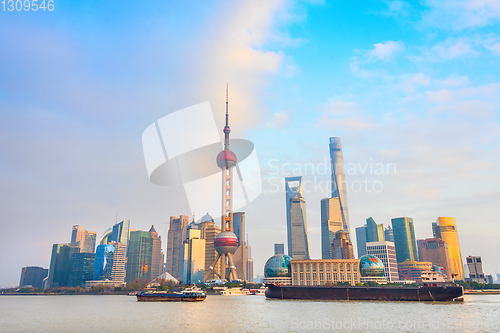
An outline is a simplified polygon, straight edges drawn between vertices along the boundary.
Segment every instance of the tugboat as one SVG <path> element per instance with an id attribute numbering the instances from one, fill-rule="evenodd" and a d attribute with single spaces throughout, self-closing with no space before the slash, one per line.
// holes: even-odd
<path id="1" fill-rule="evenodd" d="M 136 294 L 138 302 L 177 302 L 181 301 L 188 302 L 204 301 L 206 298 L 206 293 L 202 290 L 194 286 L 185 289 L 180 292 L 153 291 L 151 292 L 139 292 Z"/>

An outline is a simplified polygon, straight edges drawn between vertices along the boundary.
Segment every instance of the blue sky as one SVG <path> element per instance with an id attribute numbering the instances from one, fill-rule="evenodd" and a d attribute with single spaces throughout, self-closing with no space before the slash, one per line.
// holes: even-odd
<path id="1" fill-rule="evenodd" d="M 138 2 L 56 1 L 54 12 L 0 12 L 0 150 L 1 186 L 0 283 L 2 287 L 18 283 L 21 267 L 31 265 L 49 266 L 51 244 L 69 242 L 71 227 L 77 223 L 101 234 L 114 223 L 117 210 L 119 219 L 131 219 L 131 227 L 147 231 L 152 223 L 165 242 L 169 215 L 192 214 L 181 188 L 156 186 L 148 182 L 140 138 L 146 126 L 169 113 L 208 100 L 221 124 L 225 83 L 229 82 L 232 133 L 255 143 L 263 173 L 263 194 L 245 209 L 256 275 L 272 252 L 274 243 L 286 243 L 286 220 L 283 187 L 277 192 L 273 190 L 286 173 L 274 174 L 272 166 L 295 162 L 295 170 L 316 186 L 305 192 L 312 257 L 320 257 L 319 201 L 330 191 L 323 185 L 329 175 L 305 170 L 307 162 L 320 167 L 328 156 L 328 137 L 341 137 L 351 190 L 347 192 L 352 230 L 370 216 L 387 226 L 393 217 L 413 216 L 418 239 L 432 236 L 430 224 L 439 216 L 456 217 L 463 255 L 482 255 L 486 273 L 493 274 L 500 268 L 495 258 L 500 230 L 496 218 L 499 214 L 499 108 L 500 4 L 495 0 L 474 1 L 273 1 L 228 1 Z M 395 171 L 382 174 L 367 171 L 366 165 L 396 165 Z M 382 184 L 382 191 L 357 190 L 353 184 Z"/>

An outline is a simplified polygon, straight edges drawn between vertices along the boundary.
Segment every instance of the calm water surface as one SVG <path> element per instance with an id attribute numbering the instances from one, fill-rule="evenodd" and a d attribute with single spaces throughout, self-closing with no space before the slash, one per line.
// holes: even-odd
<path id="1" fill-rule="evenodd" d="M 350 332 L 489 332 L 500 332 L 500 295 L 465 296 L 465 303 L 432 303 L 398 302 L 269 300 L 262 296 L 208 296 L 206 301 L 194 303 L 159 303 L 137 302 L 135 297 L 124 296 L 73 295 L 75 296 L 0 296 L 0 332 L 291 332 L 323 331 Z"/>

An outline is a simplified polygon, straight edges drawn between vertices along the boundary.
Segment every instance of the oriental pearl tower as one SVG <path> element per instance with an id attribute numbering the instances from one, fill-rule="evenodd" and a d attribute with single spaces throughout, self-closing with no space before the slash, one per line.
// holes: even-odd
<path id="1" fill-rule="evenodd" d="M 216 237 L 214 241 L 214 247 L 218 254 L 215 260 L 210 268 L 214 273 L 218 275 L 212 268 L 221 260 L 221 271 L 220 280 L 226 280 L 226 268 L 229 264 L 229 278 L 233 280 L 238 280 L 235 264 L 234 266 L 233 255 L 238 247 L 238 238 L 233 232 L 233 214 L 232 210 L 233 202 L 233 169 L 237 163 L 236 154 L 229 149 L 229 137 L 230 129 L 228 121 L 229 117 L 228 110 L 228 90 L 226 87 L 226 111 L 225 118 L 226 122 L 223 131 L 225 136 L 224 145 L 224 149 L 218 155 L 216 160 L 218 165 L 222 170 L 222 198 L 221 231 Z M 205 273 L 205 280 L 210 272 Z"/>

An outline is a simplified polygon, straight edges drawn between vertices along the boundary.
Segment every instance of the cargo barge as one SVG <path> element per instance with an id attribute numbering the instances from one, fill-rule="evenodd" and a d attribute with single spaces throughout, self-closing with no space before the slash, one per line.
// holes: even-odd
<path id="1" fill-rule="evenodd" d="M 204 301 L 206 298 L 206 293 L 198 288 L 187 288 L 180 292 L 165 292 L 161 291 L 145 292 L 140 292 L 136 294 L 137 300 L 141 302 L 181 302 L 179 301 L 189 302 Z"/>
<path id="2" fill-rule="evenodd" d="M 322 286 L 298 286 L 267 284 L 267 289 L 265 293 L 267 298 L 284 299 L 299 299 L 322 300 L 359 300 L 382 301 L 463 301 L 463 288 L 460 286 L 428 287 L 403 287 L 381 286 L 375 287 L 353 286 L 334 286 L 330 287 Z"/>

